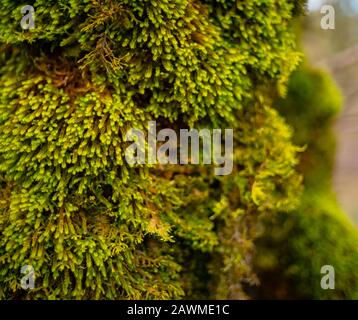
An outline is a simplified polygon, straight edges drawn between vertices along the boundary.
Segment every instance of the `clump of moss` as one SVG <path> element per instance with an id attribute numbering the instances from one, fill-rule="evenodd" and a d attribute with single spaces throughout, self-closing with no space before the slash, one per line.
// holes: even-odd
<path id="1" fill-rule="evenodd" d="M 291 143 L 291 131 L 271 104 L 271 92 L 283 93 L 290 73 L 299 62 L 300 54 L 296 51 L 291 22 L 297 10 L 297 1 L 279 0 L 228 1 L 210 0 L 70 0 L 29 0 L 36 13 L 35 30 L 21 30 L 21 1 L 4 0 L 1 4 L 0 47 L 0 298 L 53 299 L 160 299 L 187 297 L 206 298 L 209 291 L 214 298 L 245 297 L 244 282 L 256 282 L 251 261 L 258 216 L 291 209 L 297 205 L 301 179 L 295 170 L 298 148 Z M 230 176 L 216 177 L 208 166 L 129 166 L 125 160 L 125 133 L 131 128 L 145 129 L 149 120 L 156 120 L 158 125 L 176 130 L 194 127 L 235 129 L 234 171 Z M 33 265 L 36 276 L 35 290 L 27 291 L 20 289 L 20 268 L 25 265 Z"/>

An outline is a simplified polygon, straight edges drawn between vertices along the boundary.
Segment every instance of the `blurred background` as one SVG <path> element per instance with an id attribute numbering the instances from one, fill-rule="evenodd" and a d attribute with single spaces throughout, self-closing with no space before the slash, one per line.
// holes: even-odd
<path id="1" fill-rule="evenodd" d="M 337 149 L 333 184 L 340 204 L 357 226 L 358 224 L 358 0 L 309 0 L 308 8 L 309 12 L 304 22 L 303 45 L 309 61 L 314 66 L 324 68 L 331 74 L 342 91 L 344 99 L 344 107 L 335 124 L 335 130 L 337 137 Z M 324 15 L 320 10 L 324 4 L 332 4 L 335 9 L 335 30 L 325 30 L 321 28 L 321 20 Z"/>

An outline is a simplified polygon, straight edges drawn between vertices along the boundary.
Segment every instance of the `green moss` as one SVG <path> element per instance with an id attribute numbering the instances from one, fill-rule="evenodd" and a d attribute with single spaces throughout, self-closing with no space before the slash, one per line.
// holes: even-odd
<path id="1" fill-rule="evenodd" d="M 272 92 L 284 93 L 287 79 L 299 61 L 301 55 L 296 51 L 291 22 L 298 6 L 289 0 L 251 0 L 249 4 L 239 1 L 145 0 L 67 1 L 37 0 L 28 2 L 36 11 L 36 29 L 26 31 L 21 29 L 20 1 L 1 2 L 0 37 L 0 171 L 1 181 L 0 206 L 0 298 L 51 299 L 161 299 L 187 297 L 204 297 L 207 291 L 215 298 L 244 297 L 243 283 L 257 280 L 250 267 L 258 216 L 294 208 L 298 203 L 301 178 L 295 171 L 298 148 L 291 143 L 291 131 L 271 105 Z M 125 134 L 129 128 L 145 128 L 148 120 L 156 120 L 158 125 L 176 130 L 190 127 L 233 128 L 235 133 L 234 172 L 228 177 L 215 177 L 207 166 L 164 167 L 128 166 L 124 160 Z M 33 265 L 36 275 L 36 288 L 32 291 L 20 290 L 20 268 L 26 264 Z"/>

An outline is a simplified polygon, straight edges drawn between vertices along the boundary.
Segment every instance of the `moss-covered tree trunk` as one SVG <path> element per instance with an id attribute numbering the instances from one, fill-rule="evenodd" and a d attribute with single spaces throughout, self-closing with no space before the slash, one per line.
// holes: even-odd
<path id="1" fill-rule="evenodd" d="M 291 131 L 272 106 L 271 95 L 284 93 L 287 79 L 299 60 L 290 24 L 302 1 L 278 0 L 201 0 L 29 0 L 27 4 L 35 7 L 35 29 L 21 30 L 23 1 L 1 0 L 0 20 L 0 298 L 55 299 L 123 299 L 195 297 L 230 298 L 244 297 L 243 284 L 257 281 L 250 268 L 257 217 L 291 209 L 297 204 L 301 178 L 295 173 L 297 148 L 291 144 Z M 145 129 L 150 120 L 156 120 L 158 125 L 176 130 L 188 128 L 230 128 L 234 130 L 234 168 L 231 175 L 220 177 L 214 175 L 211 167 L 206 165 L 178 166 L 129 165 L 125 160 L 125 134 L 131 128 Z M 25 265 L 32 265 L 36 274 L 35 289 L 26 291 L 20 288 L 21 268 Z"/>

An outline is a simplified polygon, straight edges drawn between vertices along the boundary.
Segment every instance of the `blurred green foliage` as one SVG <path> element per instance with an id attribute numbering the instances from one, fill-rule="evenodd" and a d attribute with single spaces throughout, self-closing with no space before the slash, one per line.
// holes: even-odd
<path id="1" fill-rule="evenodd" d="M 358 231 L 337 204 L 336 198 L 331 188 L 335 154 L 335 140 L 332 126 L 334 120 L 341 108 L 342 102 L 341 94 L 329 75 L 322 71 L 303 65 L 300 69 L 294 72 L 290 81 L 287 98 L 278 101 L 278 110 L 284 115 L 288 122 L 294 129 L 294 142 L 306 148 L 301 158 L 299 170 L 304 176 L 305 189 L 300 207 L 289 214 L 280 214 L 275 219 L 265 220 L 266 230 L 258 242 L 257 267 L 263 283 L 259 293 L 262 297 L 319 299 L 358 299 Z M 323 290 L 320 285 L 322 276 L 321 267 L 325 265 L 332 265 L 335 269 L 335 290 Z"/>

